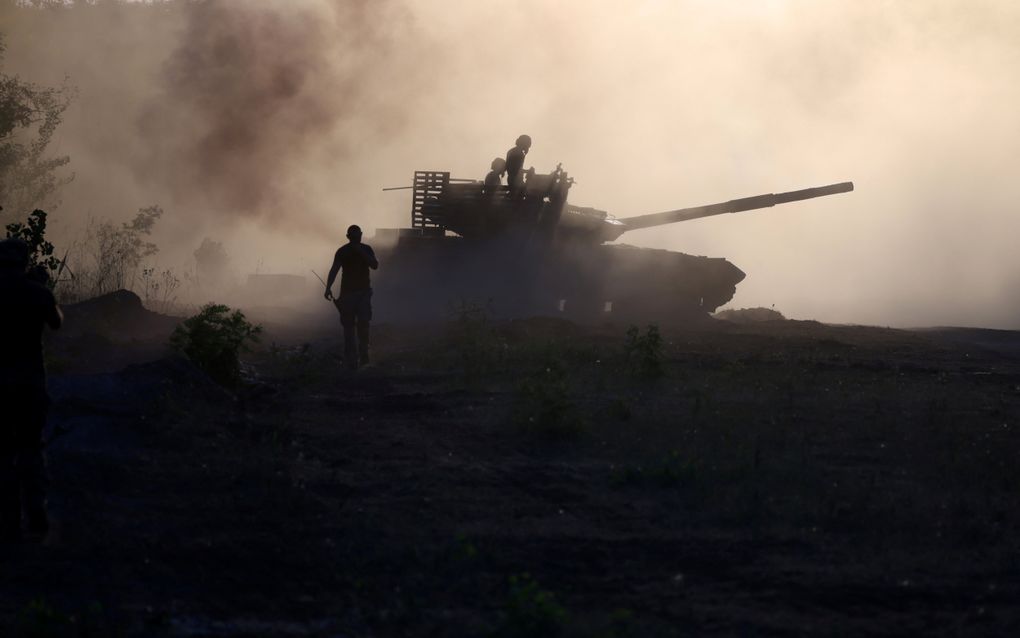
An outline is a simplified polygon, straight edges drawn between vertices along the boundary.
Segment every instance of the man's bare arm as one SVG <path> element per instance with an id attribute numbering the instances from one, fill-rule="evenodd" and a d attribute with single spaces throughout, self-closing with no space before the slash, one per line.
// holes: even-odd
<path id="1" fill-rule="evenodd" d="M 325 296 L 326 299 L 331 299 L 333 295 L 331 291 L 332 286 L 341 267 L 339 256 L 339 250 L 334 258 L 334 261 L 327 277 Z"/>

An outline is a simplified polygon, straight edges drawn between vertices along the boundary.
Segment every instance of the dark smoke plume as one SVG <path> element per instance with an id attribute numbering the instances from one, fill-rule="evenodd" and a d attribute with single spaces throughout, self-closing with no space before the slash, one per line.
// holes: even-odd
<path id="1" fill-rule="evenodd" d="M 386 132 L 399 130 L 404 119 L 399 110 L 373 103 L 374 81 L 391 62 L 391 37 L 397 27 L 387 2 L 263 2 L 243 3 L 212 0 L 188 6 L 179 44 L 164 66 L 162 98 L 143 113 L 140 122 L 142 138 L 150 141 L 150 152 L 141 165 L 144 178 L 171 188 L 175 199 L 188 205 L 208 208 L 217 216 L 257 216 L 272 223 L 295 222 L 294 211 L 316 206 L 304 177 L 328 167 L 313 166 L 323 162 L 340 164 Z"/>

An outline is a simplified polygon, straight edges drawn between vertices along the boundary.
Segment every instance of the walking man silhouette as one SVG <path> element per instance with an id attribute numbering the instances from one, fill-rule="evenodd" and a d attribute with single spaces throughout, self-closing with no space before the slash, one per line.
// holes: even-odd
<path id="1" fill-rule="evenodd" d="M 349 241 L 337 250 L 326 283 L 325 298 L 334 302 L 339 312 L 344 335 L 345 352 L 344 361 L 349 369 L 355 369 L 369 362 L 369 343 L 370 323 L 372 316 L 371 298 L 370 269 L 378 269 L 378 262 L 371 247 L 361 242 L 362 232 L 359 226 L 353 225 L 348 228 L 346 235 Z M 340 294 L 334 301 L 332 286 L 338 273 L 342 269 Z"/>

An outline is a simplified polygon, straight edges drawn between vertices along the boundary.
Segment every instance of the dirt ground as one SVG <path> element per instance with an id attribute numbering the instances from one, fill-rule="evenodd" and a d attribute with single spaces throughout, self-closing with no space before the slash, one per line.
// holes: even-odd
<path id="1" fill-rule="evenodd" d="M 54 530 L 44 543 L 0 547 L 0 625 L 3 636 L 381 636 L 1020 635 L 1020 455 L 1020 333 L 956 329 L 912 331 L 782 320 L 746 325 L 713 322 L 649 333 L 611 325 L 583 328 L 556 319 L 498 323 L 467 314 L 445 326 L 377 326 L 373 365 L 353 375 L 340 368 L 338 339 L 331 332 L 270 330 L 245 363 L 246 386 L 235 392 L 222 391 L 186 362 L 165 357 L 156 341 L 110 345 L 107 365 L 103 343 L 52 343 L 53 424 L 49 453 Z"/>

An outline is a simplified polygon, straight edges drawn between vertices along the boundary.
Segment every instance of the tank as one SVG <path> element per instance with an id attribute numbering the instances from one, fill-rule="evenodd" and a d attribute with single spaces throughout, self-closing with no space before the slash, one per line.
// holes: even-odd
<path id="1" fill-rule="evenodd" d="M 502 185 L 488 193 L 481 181 L 451 178 L 448 171 L 416 171 L 411 189 L 411 227 L 379 230 L 371 241 L 382 263 L 375 280 L 377 312 L 386 320 L 439 318 L 468 309 L 483 309 L 497 317 L 561 316 L 580 321 L 616 320 L 634 323 L 678 323 L 705 316 L 731 300 L 745 273 L 724 258 L 695 256 L 673 251 L 612 244 L 628 231 L 682 222 L 717 215 L 771 207 L 775 205 L 852 191 L 853 183 L 846 182 L 788 192 L 759 195 L 713 204 L 617 219 L 605 211 L 567 202 L 573 179 L 559 166 L 549 174 L 538 174 L 529 169 L 524 184 L 514 189 Z"/>

